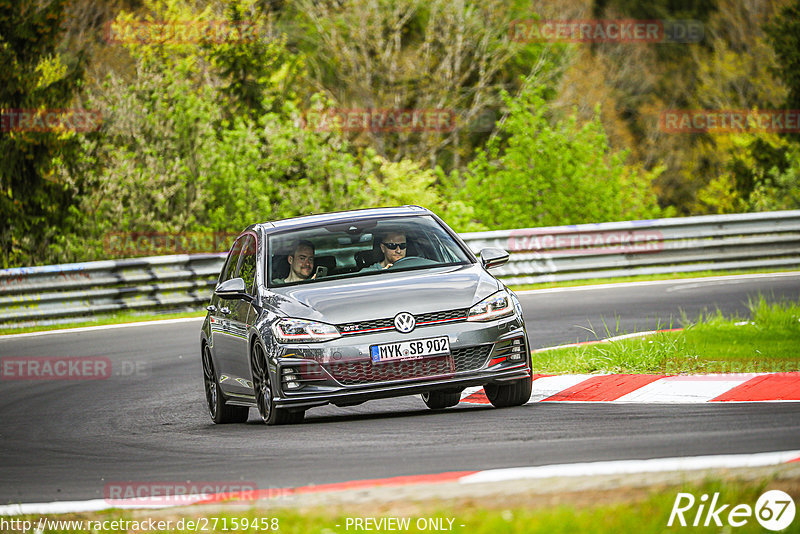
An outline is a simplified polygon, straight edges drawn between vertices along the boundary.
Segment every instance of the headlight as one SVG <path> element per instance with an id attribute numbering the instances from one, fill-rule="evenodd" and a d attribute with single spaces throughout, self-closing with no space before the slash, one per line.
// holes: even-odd
<path id="1" fill-rule="evenodd" d="M 509 293 L 503 290 L 493 294 L 471 307 L 468 313 L 467 321 L 487 321 L 513 315 L 514 309 L 512 299 Z"/>
<path id="2" fill-rule="evenodd" d="M 304 320 L 287 318 L 288 319 L 281 319 L 272 326 L 273 333 L 278 341 L 282 343 L 297 343 L 320 342 L 338 338 L 342 335 L 335 326 L 323 323 Z"/>

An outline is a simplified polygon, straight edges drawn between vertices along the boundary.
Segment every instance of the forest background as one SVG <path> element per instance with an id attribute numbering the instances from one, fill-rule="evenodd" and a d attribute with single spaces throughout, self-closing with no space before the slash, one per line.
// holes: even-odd
<path id="1" fill-rule="evenodd" d="M 4 116 L 0 139 L 0 267 L 11 267 L 103 259 L 111 256 L 109 234 L 237 233 L 251 223 L 310 213 L 375 206 L 417 204 L 433 209 L 458 232 L 800 208 L 800 134 L 766 130 L 670 132 L 658 120 L 668 110 L 800 110 L 800 0 L 715 0 L 704 2 L 669 0 L 468 1 L 464 0 L 107 0 L 0 0 L 0 110 L 88 110 L 101 119 L 94 130 L 13 128 Z M 558 42 L 517 38 L 513 29 L 521 20 L 689 20 L 699 24 L 703 34 L 693 42 Z M 150 40 L 118 38 L 122 29 L 149 22 L 237 24 L 256 31 L 248 39 Z M 319 118 L 352 115 L 365 110 L 440 112 L 450 118 L 446 128 L 355 128 L 320 125 Z"/>

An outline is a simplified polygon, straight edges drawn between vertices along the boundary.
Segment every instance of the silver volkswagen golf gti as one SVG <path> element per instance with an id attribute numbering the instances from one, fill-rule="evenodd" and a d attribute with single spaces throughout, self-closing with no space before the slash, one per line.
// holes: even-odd
<path id="1" fill-rule="evenodd" d="M 522 406 L 531 396 L 532 369 L 521 307 L 516 296 L 487 270 L 507 262 L 508 252 L 490 247 L 481 251 L 479 262 L 458 235 L 433 213 L 416 205 L 314 215 L 252 225 L 237 238 L 222 269 L 200 336 L 206 398 L 211 418 L 215 423 L 246 422 L 250 407 L 256 407 L 265 424 L 300 423 L 307 409 L 322 405 L 351 406 L 373 399 L 419 394 L 429 408 L 442 409 L 458 404 L 463 389 L 481 385 L 494 407 Z"/>

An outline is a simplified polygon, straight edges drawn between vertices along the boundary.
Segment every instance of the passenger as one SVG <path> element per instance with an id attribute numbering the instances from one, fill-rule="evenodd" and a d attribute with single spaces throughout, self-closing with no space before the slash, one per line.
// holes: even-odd
<path id="1" fill-rule="evenodd" d="M 405 233 L 393 231 L 383 235 L 383 237 L 377 236 L 380 241 L 380 248 L 383 254 L 383 260 L 363 268 L 362 271 L 375 271 L 389 268 L 395 263 L 406 256 L 407 250 L 407 241 Z"/>
<path id="2" fill-rule="evenodd" d="M 313 243 L 306 240 L 300 240 L 292 252 L 287 259 L 290 266 L 290 271 L 288 275 L 285 279 L 275 279 L 274 282 L 282 284 L 306 280 L 315 278 L 311 276 L 314 266 L 314 256 L 315 252 Z"/>

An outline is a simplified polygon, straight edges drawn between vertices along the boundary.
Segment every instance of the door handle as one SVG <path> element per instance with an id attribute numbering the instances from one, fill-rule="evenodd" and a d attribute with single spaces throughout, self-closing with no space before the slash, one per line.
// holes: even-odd
<path id="1" fill-rule="evenodd" d="M 213 305 L 209 305 L 205 308 L 208 309 L 206 310 L 213 313 L 217 311 L 217 308 Z"/>
<path id="2" fill-rule="evenodd" d="M 225 315 L 227 315 L 231 313 L 230 309 L 227 307 L 222 307 L 220 310 L 221 313 Z"/>

